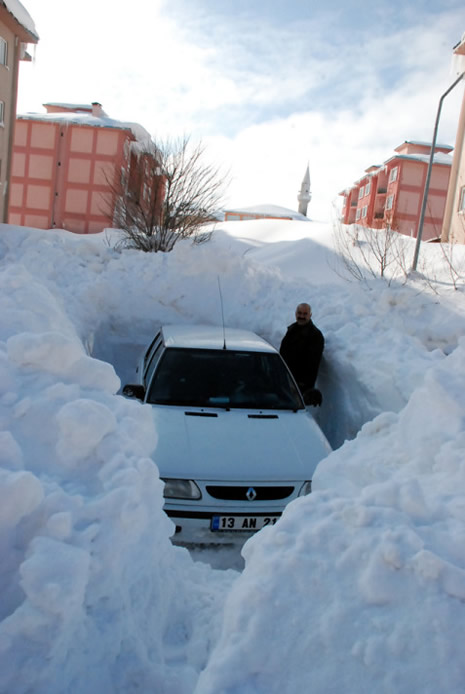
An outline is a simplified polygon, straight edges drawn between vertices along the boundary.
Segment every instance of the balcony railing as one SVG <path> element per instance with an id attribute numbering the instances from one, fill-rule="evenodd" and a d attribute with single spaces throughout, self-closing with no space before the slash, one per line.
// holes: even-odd
<path id="1" fill-rule="evenodd" d="M 384 217 L 384 212 L 375 212 L 374 214 L 374 218 L 377 219 L 383 219 Z"/>
<path id="2" fill-rule="evenodd" d="M 379 187 L 377 190 L 377 194 L 386 194 L 387 192 L 387 188 L 385 187 Z"/>

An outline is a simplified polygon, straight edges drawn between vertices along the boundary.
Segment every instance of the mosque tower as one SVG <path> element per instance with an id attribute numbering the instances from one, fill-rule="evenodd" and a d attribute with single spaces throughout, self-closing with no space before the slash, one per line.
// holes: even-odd
<path id="1" fill-rule="evenodd" d="M 299 205 L 298 208 L 298 212 L 303 215 L 307 217 L 307 209 L 308 205 L 311 200 L 310 182 L 309 165 L 307 167 L 301 186 L 300 191 L 297 197 Z"/>

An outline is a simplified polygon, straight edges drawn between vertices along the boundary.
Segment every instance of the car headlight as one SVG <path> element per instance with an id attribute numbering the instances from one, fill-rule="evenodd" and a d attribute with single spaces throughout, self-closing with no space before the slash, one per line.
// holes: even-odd
<path id="1" fill-rule="evenodd" d="M 299 492 L 298 496 L 302 496 L 310 494 L 312 490 L 312 481 L 310 480 L 305 482 L 304 483 Z"/>
<path id="2" fill-rule="evenodd" d="M 162 480 L 165 484 L 164 491 L 164 497 L 167 498 L 190 499 L 201 499 L 201 494 L 200 489 L 194 481 L 181 479 L 162 478 Z"/>

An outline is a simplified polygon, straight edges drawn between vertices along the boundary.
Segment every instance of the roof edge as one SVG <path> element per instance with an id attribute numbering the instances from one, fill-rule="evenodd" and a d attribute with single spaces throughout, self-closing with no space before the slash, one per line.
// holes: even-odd
<path id="1" fill-rule="evenodd" d="M 37 44 L 40 38 L 35 28 L 35 26 L 31 16 L 24 6 L 17 0 L 16 1 L 19 11 L 19 16 L 17 16 L 5 0 L 0 0 L 0 9 L 3 7 L 11 18 L 11 20 L 22 30 L 17 34 L 23 43 L 30 43 Z M 23 15 L 23 20 L 21 19 L 21 15 Z M 30 27 L 26 25 L 30 23 Z"/>

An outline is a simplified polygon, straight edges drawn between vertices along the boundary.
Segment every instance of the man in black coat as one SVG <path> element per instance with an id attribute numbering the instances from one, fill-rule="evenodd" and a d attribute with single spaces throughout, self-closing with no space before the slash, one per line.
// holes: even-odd
<path id="1" fill-rule="evenodd" d="M 310 305 L 306 303 L 302 303 L 297 306 L 295 315 L 297 321 L 289 326 L 280 346 L 280 353 L 294 377 L 303 395 L 306 404 L 315 405 L 321 405 L 322 399 L 321 392 L 314 388 L 324 347 L 324 338 L 321 332 L 314 324 L 311 319 L 312 313 Z"/>

